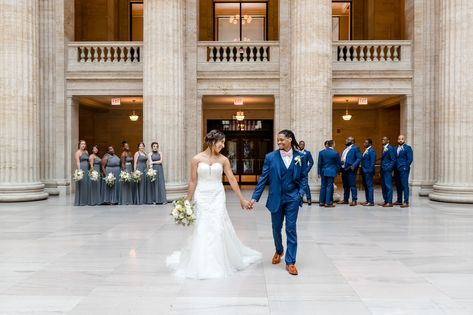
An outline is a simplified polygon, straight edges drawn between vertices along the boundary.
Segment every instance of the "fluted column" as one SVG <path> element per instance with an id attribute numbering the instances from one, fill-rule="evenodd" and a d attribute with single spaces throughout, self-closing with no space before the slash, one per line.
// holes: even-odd
<path id="1" fill-rule="evenodd" d="M 473 203 L 473 115 L 471 115 L 471 103 L 473 99 L 473 92 L 472 88 L 473 82 L 473 59 L 468 52 L 473 51 L 473 41 L 464 39 L 473 38 L 473 29 L 470 22 L 473 9 L 473 2 L 461 0 L 440 0 L 440 22 L 439 95 L 437 126 L 438 143 L 437 160 L 438 179 L 430 196 L 432 200 L 451 202 Z"/>
<path id="2" fill-rule="evenodd" d="M 332 98 L 331 94 L 332 70 L 331 9 L 331 0 L 298 0 L 290 2 L 291 6 L 291 87 L 291 126 L 297 138 L 305 141 L 308 148 L 312 149 L 316 164 L 318 152 L 323 146 L 324 141 L 331 138 L 332 114 Z M 313 201 L 318 200 L 318 192 L 320 188 L 320 183 L 317 179 L 316 168 L 309 175 L 309 183 L 314 194 Z"/>
<path id="3" fill-rule="evenodd" d="M 187 188 L 187 175 L 185 171 L 185 163 L 190 162 L 185 160 L 184 99 L 184 9 L 184 0 L 146 0 L 144 4 L 144 75 L 143 88 L 144 102 L 143 106 L 144 132 L 144 139 L 148 148 L 152 141 L 158 141 L 164 156 L 164 168 L 168 200 L 184 195 Z"/>
<path id="4" fill-rule="evenodd" d="M 48 196 L 44 189 L 44 185 L 39 181 L 38 136 L 39 128 L 38 103 L 38 0 L 0 0 L 0 28 L 1 32 L 0 37 L 0 137 L 2 141 L 0 148 L 0 201 L 23 201 L 44 199 Z"/>

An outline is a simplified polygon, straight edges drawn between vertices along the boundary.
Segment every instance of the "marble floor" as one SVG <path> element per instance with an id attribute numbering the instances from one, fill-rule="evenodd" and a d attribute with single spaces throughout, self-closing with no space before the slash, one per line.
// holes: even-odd
<path id="1" fill-rule="evenodd" d="M 0 314 L 200 314 L 300 314 L 355 315 L 416 314 L 420 315 L 473 314 L 473 206 L 436 203 L 424 199 L 414 200 L 412 208 L 350 207 L 345 205 L 330 209 L 304 205 L 299 215 L 298 225 L 299 245 L 297 266 L 301 274 L 296 277 L 288 275 L 283 265 L 272 265 L 270 261 L 273 251 L 269 214 L 261 203 L 250 213 L 240 210 L 233 193 L 227 192 L 228 209 L 237 232 L 244 243 L 262 252 L 265 258 L 263 262 L 226 279 L 200 281 L 177 278 L 165 268 L 165 257 L 180 246 L 192 230 L 174 225 L 169 213 L 171 206 L 119 206 L 71 207 L 72 197 L 55 197 L 40 202 L 0 204 Z"/>

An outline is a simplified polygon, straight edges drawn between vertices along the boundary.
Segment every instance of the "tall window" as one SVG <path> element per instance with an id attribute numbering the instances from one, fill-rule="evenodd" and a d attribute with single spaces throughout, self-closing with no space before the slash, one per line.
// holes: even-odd
<path id="1" fill-rule="evenodd" d="M 215 40 L 220 41 L 263 41 L 267 39 L 267 24 L 268 20 L 267 13 L 267 1 L 239 2 L 227 2 L 214 2 L 214 28 Z"/>
<path id="2" fill-rule="evenodd" d="M 130 40 L 133 41 L 142 41 L 143 39 L 143 2 L 141 1 L 134 1 L 130 2 Z"/>
<path id="3" fill-rule="evenodd" d="M 334 41 L 343 40 L 351 40 L 351 22 L 352 0 L 338 1 L 333 0 L 332 3 L 332 38 Z"/>

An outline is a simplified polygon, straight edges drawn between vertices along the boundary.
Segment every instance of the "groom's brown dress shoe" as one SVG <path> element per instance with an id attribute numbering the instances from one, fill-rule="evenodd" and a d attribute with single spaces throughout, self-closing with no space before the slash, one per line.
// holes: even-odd
<path id="1" fill-rule="evenodd" d="M 298 275 L 298 272 L 295 266 L 296 265 L 290 264 L 292 265 L 286 265 L 286 270 L 287 270 L 289 274 L 294 275 Z"/>
<path id="2" fill-rule="evenodd" d="M 281 261 L 281 259 L 283 255 L 281 252 L 281 254 L 277 253 L 275 253 L 272 259 L 272 264 L 279 264 Z"/>

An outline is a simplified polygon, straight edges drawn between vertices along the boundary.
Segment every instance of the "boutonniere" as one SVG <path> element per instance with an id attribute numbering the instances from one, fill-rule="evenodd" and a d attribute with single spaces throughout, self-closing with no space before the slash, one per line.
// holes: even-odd
<path id="1" fill-rule="evenodd" d="M 387 152 L 389 150 L 386 148 L 384 148 L 383 152 Z"/>
<path id="2" fill-rule="evenodd" d="M 301 165 L 301 160 L 300 156 L 296 156 L 294 159 L 296 165 L 302 166 Z"/>

